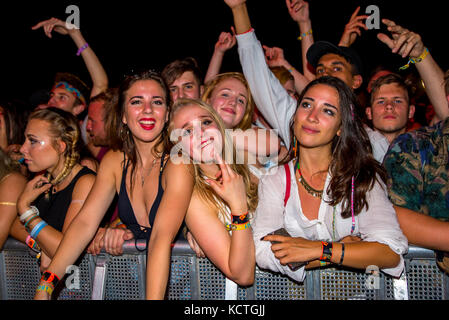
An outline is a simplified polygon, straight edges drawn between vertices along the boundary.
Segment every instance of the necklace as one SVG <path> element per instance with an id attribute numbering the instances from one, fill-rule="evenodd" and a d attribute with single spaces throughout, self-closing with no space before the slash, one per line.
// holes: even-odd
<path id="1" fill-rule="evenodd" d="M 142 173 L 143 172 L 145 171 L 145 168 L 142 167 L 141 172 L 141 181 L 142 188 L 145 182 L 146 177 L 148 177 L 152 170 L 154 166 L 157 162 L 158 159 L 157 158 L 153 160 L 149 169 L 147 169 L 147 173 L 145 174 Z"/>
<path id="2" fill-rule="evenodd" d="M 321 199 L 322 198 L 323 190 L 317 190 L 310 186 L 307 182 L 302 175 L 300 170 L 299 161 L 297 163 L 297 169 L 299 174 L 299 178 L 297 178 L 300 183 L 304 188 L 307 192 L 313 196 Z"/>

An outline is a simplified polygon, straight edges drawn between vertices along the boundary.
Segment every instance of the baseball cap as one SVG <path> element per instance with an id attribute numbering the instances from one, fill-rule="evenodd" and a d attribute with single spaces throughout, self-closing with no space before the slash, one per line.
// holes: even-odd
<path id="1" fill-rule="evenodd" d="M 360 75 L 362 74 L 362 62 L 358 54 L 352 49 L 347 47 L 337 46 L 329 42 L 325 41 L 316 41 L 308 50 L 306 56 L 309 64 L 316 68 L 318 63 L 322 56 L 326 54 L 333 53 L 341 56 L 345 58 L 353 67 L 353 73 Z"/>

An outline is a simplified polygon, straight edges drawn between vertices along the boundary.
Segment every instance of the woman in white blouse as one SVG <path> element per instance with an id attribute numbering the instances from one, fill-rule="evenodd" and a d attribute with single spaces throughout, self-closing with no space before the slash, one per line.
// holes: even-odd
<path id="1" fill-rule="evenodd" d="M 399 226 L 394 209 L 387 196 L 385 185 L 385 171 L 373 157 L 368 137 L 361 121 L 353 111 L 356 106 L 356 99 L 351 89 L 340 80 L 332 77 L 323 77 L 311 82 L 301 95 L 297 109 L 291 121 L 291 134 L 293 138 L 290 149 L 291 161 L 272 175 L 265 176 L 259 183 L 259 202 L 253 226 L 257 263 L 261 268 L 283 273 L 298 281 L 303 281 L 305 274 L 304 267 L 294 268 L 293 263 L 300 263 L 309 268 L 332 264 L 362 269 L 372 265 L 395 277 L 400 276 L 404 266 L 402 255 L 407 251 L 408 243 Z M 267 235 L 280 228 L 284 228 L 291 236 Z"/>

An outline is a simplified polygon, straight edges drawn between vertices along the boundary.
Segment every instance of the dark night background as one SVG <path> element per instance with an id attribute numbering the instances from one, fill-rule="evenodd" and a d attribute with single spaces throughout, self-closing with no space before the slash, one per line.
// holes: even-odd
<path id="1" fill-rule="evenodd" d="M 56 3 L 41 1 L 31 3 L 16 1 L 1 4 L 0 20 L 2 36 L 1 71 L 1 98 L 18 98 L 27 99 L 34 90 L 51 87 L 54 74 L 59 71 L 68 71 L 76 74 L 90 85 L 90 79 L 81 57 L 76 56 L 77 49 L 70 37 L 54 33 L 52 40 L 47 38 L 42 30 L 32 31 L 30 26 L 54 16 L 64 21 L 70 15 L 65 13 L 67 5 L 77 5 L 80 10 L 80 29 L 86 40 L 97 54 L 108 74 L 111 86 L 117 85 L 125 72 L 132 68 L 149 68 L 160 70 L 168 63 L 178 58 L 193 56 L 198 60 L 201 70 L 205 73 L 216 42 L 221 31 L 228 31 L 233 23 L 231 11 L 222 0 L 160 1 L 142 1 L 129 0 L 112 2 L 106 1 L 60 1 Z M 361 15 L 369 5 L 378 5 L 381 18 L 388 18 L 403 26 L 420 34 L 432 54 L 443 70 L 449 69 L 443 45 L 447 38 L 447 18 L 442 1 L 417 1 L 343 0 L 339 1 L 319 0 L 310 0 L 310 13 L 315 41 L 326 40 L 337 43 L 349 18 L 357 6 L 361 5 Z M 247 3 L 252 24 L 260 41 L 265 45 L 283 47 L 287 61 L 301 70 L 299 31 L 296 23 L 290 19 L 284 0 L 248 0 Z M 367 71 L 379 63 L 385 63 L 397 69 L 408 61 L 392 54 L 386 46 L 376 39 L 377 30 L 364 31 L 353 46 L 361 55 Z M 236 46 L 225 55 L 222 71 L 241 71 Z"/>

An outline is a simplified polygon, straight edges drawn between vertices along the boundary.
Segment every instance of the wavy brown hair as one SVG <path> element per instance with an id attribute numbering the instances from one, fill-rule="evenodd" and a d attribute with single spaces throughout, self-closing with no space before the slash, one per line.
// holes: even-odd
<path id="1" fill-rule="evenodd" d="M 173 109 L 170 118 L 168 130 L 169 137 L 174 130 L 173 125 L 173 118 L 180 109 L 194 105 L 206 110 L 217 125 L 222 136 L 223 140 L 223 146 L 222 157 L 226 163 L 228 163 L 232 170 L 241 176 L 242 176 L 245 184 L 247 197 L 247 205 L 249 212 L 254 212 L 257 206 L 258 200 L 258 192 L 257 185 L 251 181 L 250 171 L 247 165 L 237 163 L 236 155 L 236 151 L 231 138 L 226 132 L 225 127 L 218 113 L 209 105 L 204 101 L 193 99 L 178 99 L 173 106 Z M 223 218 L 228 215 L 226 209 L 225 203 L 221 199 L 205 180 L 205 174 L 197 163 L 193 162 L 195 190 L 204 201 L 218 211 L 220 220 L 225 221 Z M 171 147 L 174 147 L 173 142 L 178 142 L 176 141 L 171 142 Z M 228 159 L 231 153 L 232 158 Z M 190 158 L 188 154 L 184 156 Z"/>
<path id="2" fill-rule="evenodd" d="M 116 143 L 110 147 L 115 150 L 122 150 L 132 165 L 130 185 L 130 190 L 133 189 L 138 156 L 139 156 L 133 136 L 128 127 L 122 120 L 125 112 L 126 104 L 126 93 L 137 81 L 152 80 L 158 83 L 163 90 L 165 95 L 165 101 L 167 108 L 167 112 L 170 113 L 171 105 L 171 100 L 169 91 L 167 86 L 160 74 L 152 70 L 147 70 L 138 73 L 126 76 L 118 89 L 118 102 L 116 105 L 116 111 L 118 127 L 117 134 L 120 135 L 112 140 Z M 165 142 L 167 138 L 167 124 L 166 122 L 151 152 L 157 158 L 161 158 L 164 152 Z"/>
<path id="3" fill-rule="evenodd" d="M 360 117 L 356 111 L 358 107 L 358 101 L 353 91 L 340 79 L 333 77 L 325 76 L 310 82 L 300 95 L 298 102 L 299 105 L 307 92 L 311 87 L 319 84 L 323 84 L 332 87 L 338 92 L 341 117 L 341 132 L 340 136 L 336 135 L 333 139 L 331 148 L 332 156 L 329 168 L 331 179 L 327 190 L 330 200 L 328 203 L 333 207 L 342 202 L 342 217 L 346 218 L 351 216 L 351 196 L 352 186 L 351 182 L 353 175 L 355 180 L 354 197 L 354 215 L 359 214 L 364 208 L 368 209 L 368 203 L 366 197 L 367 192 L 372 189 L 376 180 L 386 183 L 386 171 L 379 162 L 373 158 L 371 144 Z M 294 139 L 292 138 L 289 150 L 289 159 L 294 159 Z M 294 123 L 295 116 L 294 115 L 290 123 L 290 136 L 294 137 Z"/>

